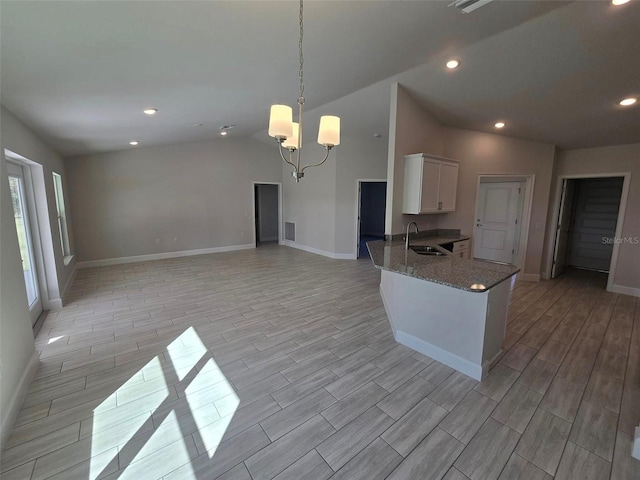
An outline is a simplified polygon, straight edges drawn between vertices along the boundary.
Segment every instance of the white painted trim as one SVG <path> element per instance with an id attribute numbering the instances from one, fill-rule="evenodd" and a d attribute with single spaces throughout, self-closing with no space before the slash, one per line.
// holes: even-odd
<path id="1" fill-rule="evenodd" d="M 526 281 L 530 281 L 537 282 L 541 280 L 541 275 L 539 274 L 528 274 L 522 273 L 522 280 Z"/>
<path id="2" fill-rule="evenodd" d="M 631 172 L 608 172 L 606 173 L 572 174 L 558 175 L 557 180 L 556 189 L 553 207 L 553 221 L 549 230 L 546 235 L 548 244 L 551 248 L 547 249 L 546 267 L 545 278 L 550 277 L 552 270 L 552 265 L 555 247 L 556 228 L 557 228 L 563 181 L 569 179 L 577 179 L 623 177 L 623 183 L 615 233 L 615 237 L 621 237 L 630 185 L 631 176 Z M 631 287 L 623 287 L 614 284 L 617 262 L 619 251 L 619 243 L 614 243 L 612 253 L 606 290 L 616 293 L 623 293 L 619 291 L 614 291 L 614 288 L 624 289 L 639 290 Z"/>
<path id="3" fill-rule="evenodd" d="M 395 334 L 396 341 L 408 347 L 455 369 L 476 380 L 481 380 L 483 375 L 484 368 L 469 361 L 409 334 L 398 330 Z"/>
<path id="4" fill-rule="evenodd" d="M 480 188 L 480 183 L 492 183 L 487 181 L 483 182 L 482 179 L 490 179 L 519 182 L 525 183 L 525 197 L 523 202 L 521 211 L 522 215 L 521 220 L 520 236 L 518 246 L 518 255 L 515 264 L 523 271 L 526 262 L 526 258 L 530 228 L 531 214 L 533 203 L 533 196 L 535 185 L 535 174 L 506 174 L 480 173 L 477 175 L 476 196 L 474 215 L 474 220 L 477 219 L 479 202 Z M 471 255 L 473 258 L 475 235 L 472 236 Z M 474 233 L 476 228 L 473 228 Z M 537 276 L 540 276 L 538 272 Z"/>
<path id="5" fill-rule="evenodd" d="M 219 247 L 182 251 L 167 252 L 163 253 L 123 257 L 89 261 L 77 262 L 76 269 L 96 267 L 132 263 L 182 257 L 226 252 L 251 249 L 255 248 L 255 244 L 246 244 L 242 245 L 238 245 Z"/>
<path id="6" fill-rule="evenodd" d="M 36 231 L 32 232 L 37 238 L 34 246 L 38 276 L 43 310 L 57 310 L 62 308 L 62 302 L 60 298 L 60 286 L 58 280 L 57 266 L 51 226 L 49 215 L 45 173 L 43 165 L 39 164 L 5 148 L 4 153 L 6 157 L 27 167 L 27 176 L 31 185 L 34 197 L 32 202 L 35 209 Z"/>
<path id="7" fill-rule="evenodd" d="M 384 285 L 385 284 L 381 283 L 379 288 L 384 307 L 391 327 L 395 339 L 397 331 L 395 325 L 394 319 L 392 317 L 392 310 L 390 307 L 389 301 L 386 296 L 384 292 Z"/>
<path id="8" fill-rule="evenodd" d="M 311 253 L 321 255 L 329 258 L 343 260 L 355 260 L 356 257 L 353 253 L 343 254 L 331 252 L 304 245 L 299 243 L 288 240 L 283 240 L 282 245 L 283 245 L 298 249 Z"/>
<path id="9" fill-rule="evenodd" d="M 283 191 L 282 182 L 256 181 L 252 181 L 251 197 L 252 219 L 253 243 L 253 248 L 257 247 L 255 225 L 255 185 L 263 184 L 276 185 L 278 186 L 278 243 L 282 246 L 284 238 L 283 205 Z"/>
<path id="10" fill-rule="evenodd" d="M 72 272 L 67 281 L 63 289 L 61 296 L 61 304 L 63 303 L 74 280 L 76 276 L 77 272 L 77 265 L 74 264 Z"/>
<path id="11" fill-rule="evenodd" d="M 640 297 L 640 288 L 628 287 L 614 284 L 609 288 L 606 289 L 609 291 L 615 293 L 627 295 L 636 297 Z"/>
<path id="12" fill-rule="evenodd" d="M 2 406 L 2 409 L 5 414 L 2 419 L 0 430 L 0 451 L 2 451 L 12 429 L 25 397 L 27 394 L 32 381 L 38 369 L 40 363 L 38 353 L 34 350 L 14 391 L 8 403 Z"/>
<path id="13" fill-rule="evenodd" d="M 356 179 L 356 194 L 355 217 L 355 253 L 354 251 L 355 258 L 357 258 L 359 245 L 360 235 L 360 224 L 359 219 L 360 215 L 361 195 L 361 183 L 370 183 L 374 182 L 379 183 L 385 183 L 388 190 L 388 183 L 387 179 Z M 386 211 L 387 199 L 385 195 L 385 220 L 386 218 Z"/>
<path id="14" fill-rule="evenodd" d="M 635 428 L 635 433 L 631 456 L 637 459 L 638 460 L 640 460 L 640 424 L 639 426 Z"/>

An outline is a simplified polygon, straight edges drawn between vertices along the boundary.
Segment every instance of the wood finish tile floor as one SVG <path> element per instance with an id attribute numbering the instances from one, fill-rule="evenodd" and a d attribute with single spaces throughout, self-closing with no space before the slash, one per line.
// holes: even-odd
<path id="1" fill-rule="evenodd" d="M 379 272 L 367 261 L 337 261 L 284 247 L 266 246 L 255 250 L 79 270 L 64 310 L 49 314 L 36 342 L 42 363 L 2 455 L 2 479 L 251 479 L 255 480 L 386 479 L 501 479 L 640 479 L 640 463 L 630 457 L 633 430 L 640 422 L 640 309 L 638 299 L 606 292 L 604 275 L 573 271 L 552 282 L 515 283 L 504 355 L 482 384 L 394 342 L 379 294 Z"/>

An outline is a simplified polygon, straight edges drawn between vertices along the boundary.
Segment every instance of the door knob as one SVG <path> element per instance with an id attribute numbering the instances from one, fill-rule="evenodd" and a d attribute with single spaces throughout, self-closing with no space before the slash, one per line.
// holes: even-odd
<path id="1" fill-rule="evenodd" d="M 477 227 L 481 227 L 483 225 L 478 223 L 476 225 Z"/>

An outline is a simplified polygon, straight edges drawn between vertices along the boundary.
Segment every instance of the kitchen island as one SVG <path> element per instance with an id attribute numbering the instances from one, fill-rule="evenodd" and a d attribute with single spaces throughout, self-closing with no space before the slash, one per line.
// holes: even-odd
<path id="1" fill-rule="evenodd" d="M 509 298 L 514 276 L 519 270 L 516 266 L 459 258 L 440 246 L 457 238 L 432 238 L 412 239 L 410 246 L 418 251 L 432 251 L 425 256 L 405 248 L 405 242 L 400 240 L 375 241 L 367 243 L 374 266 L 382 270 L 380 292 L 396 341 L 480 381 L 502 352 L 502 344 L 505 336 Z"/>

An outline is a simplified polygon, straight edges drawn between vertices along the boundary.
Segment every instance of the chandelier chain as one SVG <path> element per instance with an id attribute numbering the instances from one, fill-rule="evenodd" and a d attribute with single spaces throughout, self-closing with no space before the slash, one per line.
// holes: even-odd
<path id="1" fill-rule="evenodd" d="M 298 102 L 300 105 L 304 104 L 304 98 L 303 94 L 304 90 L 303 69 L 304 60 L 303 55 L 303 37 L 304 33 L 303 24 L 303 0 L 300 0 L 299 23 L 300 28 L 299 43 L 299 76 L 300 92 Z"/>

